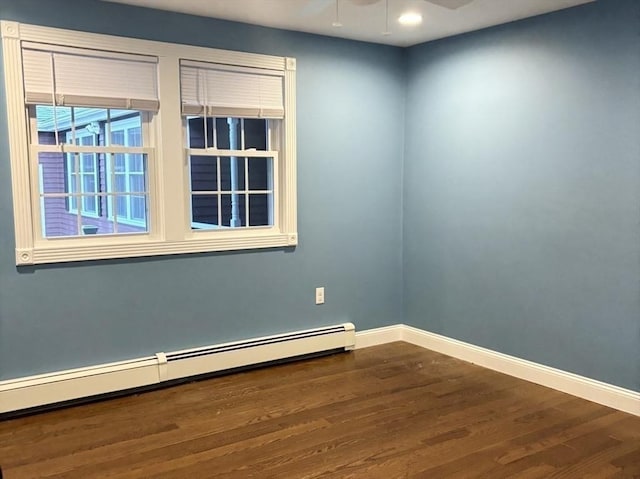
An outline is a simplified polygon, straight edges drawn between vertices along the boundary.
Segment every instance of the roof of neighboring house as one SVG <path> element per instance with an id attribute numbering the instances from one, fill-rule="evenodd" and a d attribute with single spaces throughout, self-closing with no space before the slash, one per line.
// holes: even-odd
<path id="1" fill-rule="evenodd" d="M 36 112 L 38 131 L 47 131 L 51 132 L 57 130 L 62 131 L 71 129 L 72 117 L 72 108 L 61 106 L 54 107 L 45 105 L 36 105 Z M 93 122 L 97 122 L 106 121 L 108 117 L 106 109 L 88 108 L 74 107 L 73 112 L 76 128 L 81 128 Z M 129 110 L 119 110 L 111 109 L 109 113 L 112 120 L 137 112 Z"/>

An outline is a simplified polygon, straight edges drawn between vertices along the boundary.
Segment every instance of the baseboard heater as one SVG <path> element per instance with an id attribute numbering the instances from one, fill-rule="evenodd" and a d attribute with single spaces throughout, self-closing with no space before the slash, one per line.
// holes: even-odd
<path id="1" fill-rule="evenodd" d="M 338 325 L 295 332 L 167 353 L 161 352 L 149 357 L 10 380 L 0 381 L 0 414 L 4 414 L 105 395 L 113 393 L 152 386 L 188 378 L 317 354 L 322 352 L 355 349 L 355 327 L 350 322 Z"/>

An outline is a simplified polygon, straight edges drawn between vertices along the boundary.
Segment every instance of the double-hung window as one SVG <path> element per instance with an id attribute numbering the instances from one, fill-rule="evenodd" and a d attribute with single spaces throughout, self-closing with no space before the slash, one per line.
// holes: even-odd
<path id="1" fill-rule="evenodd" d="M 2 30 L 16 236 L 16 261 L 18 265 L 82 260 L 288 246 L 297 244 L 295 153 L 295 59 L 226 51 L 70 31 L 2 21 Z"/>
<path id="2" fill-rule="evenodd" d="M 30 146 L 32 162 L 38 161 L 39 191 L 30 193 L 39 195 L 39 201 L 33 203 L 40 220 L 35 223 L 45 227 L 37 233 L 44 240 L 56 238 L 76 238 L 85 235 L 116 235 L 146 232 L 145 156 L 153 156 L 153 147 L 145 149 L 141 140 L 142 116 L 158 112 L 157 57 L 23 41 L 21 48 L 25 106 L 30 123 L 31 139 Z M 118 163 L 120 157 L 136 157 L 139 168 L 137 173 L 143 180 L 120 189 Z M 135 141 L 114 141 L 123 118 L 137 128 Z M 139 214 L 137 228 L 129 228 L 133 208 Z"/>
<path id="3" fill-rule="evenodd" d="M 284 109 L 283 86 L 284 72 L 269 72 L 259 69 L 230 67 L 218 64 L 188 61 L 181 61 L 182 114 L 185 120 L 187 150 L 190 170 L 191 220 L 193 230 L 229 228 L 270 227 L 277 223 L 278 200 L 273 193 L 277 190 L 279 159 L 279 140 L 282 136 Z"/>

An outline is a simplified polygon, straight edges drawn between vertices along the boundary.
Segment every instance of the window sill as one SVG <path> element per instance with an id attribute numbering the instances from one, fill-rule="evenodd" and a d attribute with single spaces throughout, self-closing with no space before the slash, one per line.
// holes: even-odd
<path id="1" fill-rule="evenodd" d="M 86 238 L 81 238 L 61 244 L 54 244 L 38 245 L 31 249 L 16 249 L 16 264 L 19 266 L 84 261 L 166 255 L 213 252 L 263 248 L 288 247 L 297 245 L 297 234 L 267 233 L 256 235 L 224 235 L 220 237 L 192 238 L 181 241 L 163 241 L 153 240 L 145 241 L 115 242 L 97 238 L 91 238 L 89 243 Z"/>

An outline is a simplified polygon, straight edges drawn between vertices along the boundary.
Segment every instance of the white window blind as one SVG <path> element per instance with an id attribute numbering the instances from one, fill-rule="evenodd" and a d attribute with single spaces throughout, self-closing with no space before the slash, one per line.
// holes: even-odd
<path id="1" fill-rule="evenodd" d="M 116 108 L 155 111 L 159 110 L 159 102 L 156 57 L 65 47 L 27 42 L 23 42 L 22 47 L 25 99 L 26 104 L 52 104 L 70 106 Z"/>
<path id="2" fill-rule="evenodd" d="M 283 72 L 255 68 L 237 67 L 227 65 L 181 60 L 180 72 L 181 82 L 182 111 L 184 115 L 195 115 L 204 114 L 215 117 L 266 118 L 284 118 L 284 102 L 283 98 L 284 80 Z"/>

